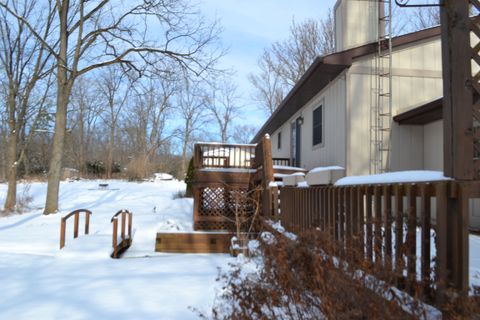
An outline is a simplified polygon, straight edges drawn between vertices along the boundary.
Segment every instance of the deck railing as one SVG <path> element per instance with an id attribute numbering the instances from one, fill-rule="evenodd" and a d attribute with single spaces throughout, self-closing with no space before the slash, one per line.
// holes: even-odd
<path id="1" fill-rule="evenodd" d="M 288 158 L 272 158 L 273 164 L 273 165 L 280 166 L 290 166 L 290 159 Z"/>
<path id="2" fill-rule="evenodd" d="M 253 166 L 255 155 L 255 145 L 245 144 L 228 144 L 206 143 L 196 143 L 194 151 L 194 165 L 196 169 L 211 168 L 230 168 L 249 169 Z"/>
<path id="3" fill-rule="evenodd" d="M 89 226 L 90 216 L 92 213 L 91 211 L 84 209 L 80 209 L 73 211 L 61 218 L 60 237 L 60 249 L 62 249 L 65 245 L 66 222 L 69 218 L 73 216 L 74 218 L 74 229 L 73 227 L 74 238 L 77 238 L 79 233 L 79 217 L 81 213 L 85 213 L 85 223 L 84 230 L 85 234 L 89 234 Z"/>
<path id="4" fill-rule="evenodd" d="M 467 185 L 452 181 L 447 182 L 383 185 L 369 185 L 337 187 L 333 186 L 300 188 L 286 187 L 280 189 L 279 198 L 279 207 L 277 217 L 286 229 L 295 232 L 299 232 L 314 228 L 329 233 L 347 257 L 359 254 L 362 261 L 391 271 L 399 276 L 395 284 L 410 293 L 420 294 L 424 297 L 437 301 L 445 288 L 454 288 L 464 292 L 468 291 L 468 236 L 468 207 L 469 189 Z"/>

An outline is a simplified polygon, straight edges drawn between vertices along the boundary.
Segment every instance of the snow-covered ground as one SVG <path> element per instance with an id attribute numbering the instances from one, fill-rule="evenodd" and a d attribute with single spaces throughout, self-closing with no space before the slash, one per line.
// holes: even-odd
<path id="1" fill-rule="evenodd" d="M 0 303 L 0 319 L 181 319 L 198 318 L 192 307 L 208 314 L 216 297 L 218 268 L 225 268 L 235 259 L 223 254 L 195 255 L 154 253 L 155 234 L 158 230 L 173 231 L 192 231 L 192 199 L 173 199 L 175 194 L 186 187 L 181 181 L 163 181 L 138 183 L 113 180 L 109 181 L 88 181 L 61 182 L 60 213 L 47 216 L 41 215 L 46 193 L 46 183 L 32 183 L 28 185 L 29 193 L 33 198 L 28 213 L 0 218 L 0 281 L 2 292 Z M 114 260 L 110 258 L 112 226 L 110 220 L 114 213 L 123 208 L 133 212 L 134 241 L 122 259 Z M 80 221 L 80 238 L 73 240 L 73 219 L 68 220 L 66 246 L 59 251 L 59 235 L 60 217 L 77 208 L 91 209 L 90 235 L 83 236 L 83 215 Z M 4 202 L 7 186 L 0 183 L 0 203 Z M 109 183 L 108 189 L 103 190 L 98 188 L 98 183 Z M 26 186 L 20 185 L 19 195 Z"/>

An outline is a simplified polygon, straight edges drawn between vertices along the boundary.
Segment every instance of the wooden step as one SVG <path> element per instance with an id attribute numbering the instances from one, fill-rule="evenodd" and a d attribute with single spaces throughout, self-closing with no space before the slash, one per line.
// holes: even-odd
<path id="1" fill-rule="evenodd" d="M 198 232 L 194 233 L 157 233 L 155 250 L 158 252 L 179 253 L 230 253 L 230 240 L 233 234 L 225 232 L 214 232 L 210 233 L 204 232 L 201 233 Z"/>

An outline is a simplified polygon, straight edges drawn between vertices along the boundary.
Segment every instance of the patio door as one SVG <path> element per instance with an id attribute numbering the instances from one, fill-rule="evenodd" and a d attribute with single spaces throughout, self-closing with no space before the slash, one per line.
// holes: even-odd
<path id="1" fill-rule="evenodd" d="M 300 167 L 301 165 L 301 127 L 303 120 L 301 117 L 300 117 L 291 123 L 291 151 L 290 149 L 291 156 L 291 160 L 292 166 L 295 166 Z"/>

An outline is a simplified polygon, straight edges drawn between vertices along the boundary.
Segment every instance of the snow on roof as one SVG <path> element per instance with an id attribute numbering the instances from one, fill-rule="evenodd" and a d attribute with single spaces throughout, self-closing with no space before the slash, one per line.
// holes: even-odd
<path id="1" fill-rule="evenodd" d="M 196 144 L 209 145 L 215 145 L 224 146 L 225 144 L 226 143 L 218 142 L 199 142 Z M 234 143 L 236 144 L 229 144 L 229 146 L 238 147 L 256 147 L 256 144 L 240 144 Z"/>
<path id="2" fill-rule="evenodd" d="M 344 168 L 339 166 L 328 166 L 324 167 L 317 167 L 310 170 L 309 173 L 313 173 L 326 171 L 337 170 L 344 170 Z"/>
<path id="3" fill-rule="evenodd" d="M 254 169 L 244 168 L 219 168 L 214 167 L 210 168 L 204 168 L 200 169 L 200 171 L 207 172 L 223 172 L 242 173 L 254 173 L 258 170 Z"/>
<path id="4" fill-rule="evenodd" d="M 294 170 L 305 171 L 305 169 L 299 167 L 287 166 L 277 165 L 273 165 L 273 169 L 282 170 Z"/>
<path id="5" fill-rule="evenodd" d="M 451 178 L 445 177 L 442 172 L 438 171 L 416 170 L 411 171 L 406 171 L 392 172 L 380 174 L 360 176 L 351 176 L 342 178 L 338 180 L 335 184 L 337 186 L 370 184 L 404 183 L 425 182 L 436 181 L 440 181 L 451 180 Z"/>

